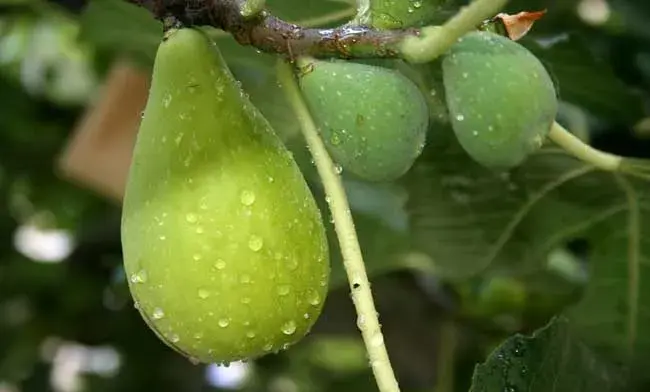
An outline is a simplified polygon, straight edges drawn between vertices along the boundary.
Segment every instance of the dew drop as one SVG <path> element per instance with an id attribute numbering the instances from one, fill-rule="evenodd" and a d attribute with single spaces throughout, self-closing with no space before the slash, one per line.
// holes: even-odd
<path id="1" fill-rule="evenodd" d="M 338 134 L 339 133 L 333 133 L 330 139 L 331 144 L 335 146 L 339 145 L 341 142 L 341 140 Z"/>
<path id="2" fill-rule="evenodd" d="M 226 318 L 222 318 L 218 320 L 218 324 L 221 328 L 225 328 L 229 326 L 230 323 L 228 319 Z"/>
<path id="3" fill-rule="evenodd" d="M 173 343 L 178 343 L 180 341 L 180 337 L 176 334 L 172 334 L 170 337 L 170 341 Z"/>
<path id="4" fill-rule="evenodd" d="M 166 94 L 163 99 L 163 106 L 166 108 L 168 108 L 172 101 L 172 97 L 171 94 Z"/>
<path id="5" fill-rule="evenodd" d="M 335 170 L 337 174 L 341 174 L 343 170 L 343 169 L 341 165 L 335 165 Z"/>
<path id="6" fill-rule="evenodd" d="M 220 259 L 218 259 L 215 263 L 214 265 L 216 269 L 221 270 L 222 270 L 226 267 L 226 263 L 224 260 Z"/>
<path id="7" fill-rule="evenodd" d="M 196 231 L 197 234 L 203 234 L 204 232 L 204 231 L 203 227 L 197 227 L 195 231 Z"/>
<path id="8" fill-rule="evenodd" d="M 245 284 L 250 283 L 251 279 L 250 275 L 244 274 L 240 277 L 240 282 Z"/>
<path id="9" fill-rule="evenodd" d="M 240 199 L 241 203 L 246 206 L 250 206 L 254 203 L 256 198 L 255 193 L 249 190 L 245 190 L 241 192 Z"/>
<path id="10" fill-rule="evenodd" d="M 147 274 L 145 270 L 140 270 L 140 271 L 131 275 L 130 280 L 133 283 L 145 283 L 147 280 Z"/>
<path id="11" fill-rule="evenodd" d="M 292 258 L 287 261 L 287 266 L 289 269 L 289 270 L 293 271 L 297 269 L 299 265 L 297 260 Z"/>
<path id="12" fill-rule="evenodd" d="M 248 331 L 246 334 L 246 336 L 250 339 L 254 338 L 256 336 L 255 332 L 251 331 Z"/>
<path id="13" fill-rule="evenodd" d="M 194 260 L 197 261 L 201 260 L 202 256 L 203 255 L 196 253 L 198 254 L 194 254 L 193 257 Z"/>
<path id="14" fill-rule="evenodd" d="M 186 216 L 186 221 L 189 223 L 196 223 L 198 219 L 198 217 L 196 214 L 192 213 L 188 213 Z"/>
<path id="15" fill-rule="evenodd" d="M 193 357 L 189 357 L 188 360 L 194 365 L 198 365 L 200 364 L 200 360 L 197 358 Z"/>
<path id="16" fill-rule="evenodd" d="M 159 238 L 161 241 L 165 241 L 166 240 L 166 236 L 164 235 L 160 235 Z"/>
<path id="17" fill-rule="evenodd" d="M 320 304 L 321 303 L 321 299 L 319 293 L 313 290 L 310 290 L 308 294 L 308 300 L 311 305 L 316 306 Z"/>
<path id="18" fill-rule="evenodd" d="M 251 300 L 251 298 L 249 297 L 242 297 L 241 299 L 241 303 L 244 304 L 250 304 Z"/>
<path id="19" fill-rule="evenodd" d="M 204 289 L 200 289 L 199 288 L 198 293 L 199 298 L 203 299 L 207 299 L 210 295 L 209 291 L 208 291 Z"/>
<path id="20" fill-rule="evenodd" d="M 281 328 L 282 332 L 286 335 L 291 335 L 295 333 L 296 329 L 296 325 L 294 321 L 290 320 L 282 325 Z"/>
<path id="21" fill-rule="evenodd" d="M 273 345 L 270 343 L 268 343 L 264 345 L 263 348 L 264 351 L 269 352 L 273 349 Z"/>
<path id="22" fill-rule="evenodd" d="M 465 118 L 464 115 L 460 114 L 456 116 L 456 119 L 459 121 L 464 121 Z"/>
<path id="23" fill-rule="evenodd" d="M 290 286 L 288 285 L 280 285 L 277 289 L 277 291 L 278 295 L 283 296 L 285 296 L 289 294 L 290 290 Z"/>
<path id="24" fill-rule="evenodd" d="M 304 319 L 308 319 L 310 318 L 310 314 L 308 313 L 304 313 L 303 316 Z"/>
<path id="25" fill-rule="evenodd" d="M 158 320 L 162 319 L 165 315 L 163 310 L 160 308 L 155 308 L 153 311 L 152 315 L 153 319 Z"/>
<path id="26" fill-rule="evenodd" d="M 249 240 L 248 245 L 251 250 L 255 252 L 259 251 L 263 246 L 263 239 L 260 237 L 256 235 L 251 235 L 250 239 Z"/>

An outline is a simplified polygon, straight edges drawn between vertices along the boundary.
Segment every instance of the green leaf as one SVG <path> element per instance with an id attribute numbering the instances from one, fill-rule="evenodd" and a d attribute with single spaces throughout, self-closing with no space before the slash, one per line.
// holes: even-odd
<path id="1" fill-rule="evenodd" d="M 452 4 L 455 0 L 406 0 L 402 1 L 386 0 L 370 0 L 367 14 L 362 16 L 362 21 L 374 27 L 381 29 L 394 29 L 412 27 L 419 27 L 432 24 L 440 24 L 449 16 Z"/>
<path id="2" fill-rule="evenodd" d="M 152 64 L 159 43 L 163 35 L 162 24 L 154 19 L 149 12 L 144 9 L 122 0 L 90 0 L 80 19 L 81 29 L 81 36 L 99 48 L 111 51 L 119 55 L 127 54 L 146 64 Z"/>
<path id="3" fill-rule="evenodd" d="M 542 61 L 556 82 L 556 88 L 561 99 L 585 108 L 591 113 L 607 119 L 632 124 L 644 115 L 641 96 L 635 92 L 620 79 L 607 64 L 597 58 L 584 41 L 573 35 L 569 35 L 565 38 L 547 41 L 543 45 L 530 39 L 525 39 L 521 42 Z"/>
<path id="4" fill-rule="evenodd" d="M 588 232 L 590 279 L 583 300 L 568 312 L 573 327 L 586 339 L 596 346 L 625 357 L 637 353 L 639 361 L 646 357 L 650 346 L 650 309 L 646 305 L 650 300 L 650 287 L 645 283 L 646 277 L 650 276 L 650 241 L 644 236 L 650 229 L 650 202 L 647 183 L 634 179 L 617 177 L 618 188 L 626 195 L 626 202 L 611 218 L 596 225 Z"/>
<path id="5" fill-rule="evenodd" d="M 442 142 L 428 144 L 421 157 L 402 181 L 409 195 L 406 207 L 415 248 L 431 256 L 439 274 L 454 279 L 472 276 L 488 269 L 509 268 L 515 273 L 528 273 L 541 268 L 549 252 L 571 240 L 584 236 L 591 227 L 626 208 L 626 196 L 610 173 L 601 172 L 571 157 L 559 149 L 549 146 L 532 156 L 520 167 L 510 172 L 499 173 L 488 170 L 471 160 L 454 139 L 449 126 L 441 126 L 432 130 Z"/>
<path id="6" fill-rule="evenodd" d="M 559 392 L 606 391 L 611 392 L 624 390 L 624 374 L 575 336 L 571 331 L 569 322 L 561 317 L 551 321 L 547 326 L 537 331 L 531 336 L 516 335 L 509 338 L 490 354 L 486 361 L 476 367 L 472 382 L 471 392 L 545 392 L 550 391 Z"/>

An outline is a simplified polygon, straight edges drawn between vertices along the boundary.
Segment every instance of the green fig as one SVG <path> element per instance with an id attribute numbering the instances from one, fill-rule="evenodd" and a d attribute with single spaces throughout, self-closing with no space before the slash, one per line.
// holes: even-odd
<path id="1" fill-rule="evenodd" d="M 248 99 L 227 67 L 216 45 L 200 29 L 183 28 L 168 31 L 156 54 L 150 91 L 137 138 L 123 203 L 122 238 L 124 264 L 133 298 L 143 318 L 165 343 L 196 362 L 221 363 L 253 358 L 285 348 L 301 339 L 319 316 L 326 296 L 330 269 L 327 239 L 320 211 L 294 159 L 263 117 Z"/>
<path id="2" fill-rule="evenodd" d="M 427 104 L 423 95 L 414 83 L 398 71 L 378 66 L 338 60 L 331 61 L 309 60 L 304 59 L 300 63 L 303 70 L 300 75 L 300 84 L 303 94 L 330 154 L 341 167 L 360 178 L 371 181 L 389 181 L 397 179 L 409 169 L 420 154 L 425 142 L 429 117 Z"/>
<path id="3" fill-rule="evenodd" d="M 541 62 L 523 46 L 505 37 L 489 32 L 470 32 L 460 39 L 443 58 L 443 76 L 447 103 L 454 131 L 461 145 L 472 158 L 486 167 L 501 170 L 507 170 L 520 164 L 533 152 L 540 148 L 549 132 L 557 114 L 558 102 L 552 79 Z"/>

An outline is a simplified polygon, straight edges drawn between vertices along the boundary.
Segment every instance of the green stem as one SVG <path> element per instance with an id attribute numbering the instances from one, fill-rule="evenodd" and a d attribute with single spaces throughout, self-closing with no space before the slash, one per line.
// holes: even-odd
<path id="1" fill-rule="evenodd" d="M 403 58 L 408 61 L 414 63 L 423 63 L 430 62 L 446 52 L 458 39 L 467 33 L 477 28 L 484 20 L 489 18 L 500 12 L 509 0 L 476 0 L 462 9 L 442 26 L 429 26 L 422 28 L 420 35 L 416 37 L 415 36 L 407 37 L 401 42 L 401 53 Z"/>
<path id="2" fill-rule="evenodd" d="M 569 132 L 556 122 L 552 125 L 548 138 L 561 147 L 573 156 L 602 170 L 616 172 L 620 170 L 623 158 L 619 156 L 598 150 L 590 146 Z"/>
<path id="3" fill-rule="evenodd" d="M 296 82 L 293 71 L 290 65 L 279 59 L 277 71 L 280 83 L 297 117 L 302 132 L 310 151 L 323 184 L 334 224 L 351 290 L 351 296 L 358 315 L 357 324 L 361 332 L 367 351 L 370 363 L 380 392 L 399 392 L 399 387 L 392 368 L 384 342 L 371 290 L 348 201 L 342 182 L 335 165 L 328 153 Z"/>

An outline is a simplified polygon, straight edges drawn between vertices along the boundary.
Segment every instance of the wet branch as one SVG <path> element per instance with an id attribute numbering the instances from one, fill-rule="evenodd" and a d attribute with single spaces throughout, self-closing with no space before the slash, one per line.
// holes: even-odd
<path id="1" fill-rule="evenodd" d="M 185 25 L 193 25 L 212 26 L 230 33 L 239 44 L 253 46 L 262 51 L 269 53 L 283 54 L 291 58 L 298 56 L 350 58 L 391 58 L 400 56 L 399 45 L 406 36 L 419 36 L 419 29 L 411 29 L 382 31 L 362 26 L 345 25 L 332 29 L 305 28 L 282 20 L 272 15 L 267 11 L 262 11 L 257 15 L 252 17 L 242 15 L 241 10 L 244 1 L 240 0 L 126 0 L 150 11 L 158 19 L 162 21 L 171 18 Z"/>

